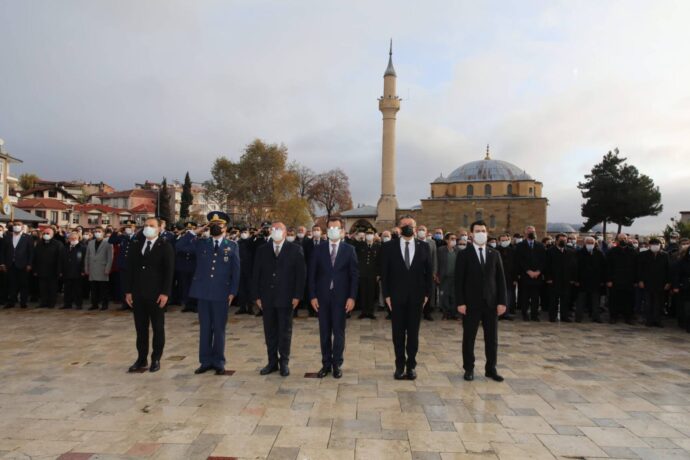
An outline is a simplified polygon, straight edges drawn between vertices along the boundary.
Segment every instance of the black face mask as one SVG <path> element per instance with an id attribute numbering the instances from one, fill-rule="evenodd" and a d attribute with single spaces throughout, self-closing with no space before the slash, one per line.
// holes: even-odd
<path id="1" fill-rule="evenodd" d="M 262 232 L 263 236 L 268 237 L 270 234 L 270 229 L 266 229 L 262 230 Z"/>
<path id="2" fill-rule="evenodd" d="M 406 225 L 401 228 L 401 232 L 402 236 L 407 237 L 411 237 L 414 235 L 414 231 L 412 227 L 413 226 Z"/>
<path id="3" fill-rule="evenodd" d="M 527 236 L 527 238 L 531 240 L 535 240 L 536 238 L 536 234 L 534 232 L 530 232 Z"/>
<path id="4" fill-rule="evenodd" d="M 566 243 L 565 241 L 561 240 L 559 241 L 558 242 L 558 247 L 563 248 L 565 247 Z"/>
<path id="5" fill-rule="evenodd" d="M 218 225 L 212 225 L 210 228 L 210 235 L 216 237 L 216 236 L 220 236 L 222 233 L 222 228 Z"/>

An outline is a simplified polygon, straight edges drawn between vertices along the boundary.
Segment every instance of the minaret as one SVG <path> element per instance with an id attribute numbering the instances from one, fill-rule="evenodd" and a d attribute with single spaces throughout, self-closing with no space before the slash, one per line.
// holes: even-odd
<path id="1" fill-rule="evenodd" d="M 383 96 L 379 98 L 379 109 L 382 113 L 383 119 L 382 150 L 382 172 L 381 195 L 377 205 L 377 219 L 376 224 L 380 231 L 393 227 L 396 223 L 396 212 L 398 205 L 395 190 L 395 133 L 396 115 L 400 108 L 400 99 L 396 93 L 396 73 L 392 61 L 392 41 L 391 39 L 388 65 L 384 74 L 384 91 Z"/>

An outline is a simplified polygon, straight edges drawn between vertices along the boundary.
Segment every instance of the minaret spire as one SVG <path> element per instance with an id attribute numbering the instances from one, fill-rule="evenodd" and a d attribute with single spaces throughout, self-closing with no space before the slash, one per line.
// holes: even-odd
<path id="1" fill-rule="evenodd" d="M 491 159 L 490 157 L 489 144 L 487 144 L 486 151 L 485 160 L 489 160 Z"/>
<path id="2" fill-rule="evenodd" d="M 389 58 L 388 65 L 384 74 L 384 77 L 389 76 L 397 77 L 392 61 L 392 37 L 390 40 L 389 54 Z"/>

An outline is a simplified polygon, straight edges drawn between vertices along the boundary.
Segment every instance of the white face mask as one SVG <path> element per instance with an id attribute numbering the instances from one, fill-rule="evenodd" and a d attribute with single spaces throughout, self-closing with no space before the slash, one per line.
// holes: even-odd
<path id="1" fill-rule="evenodd" d="M 328 232 L 328 236 L 329 240 L 333 241 L 337 241 L 340 239 L 341 235 L 341 229 L 337 227 L 329 227 Z"/>
<path id="2" fill-rule="evenodd" d="M 102 239 L 103 235 L 103 233 L 101 232 L 95 232 L 94 235 L 95 238 L 98 239 Z"/>
<path id="3" fill-rule="evenodd" d="M 74 247 L 75 246 L 78 244 L 78 240 L 70 240 L 70 245 Z"/>
<path id="4" fill-rule="evenodd" d="M 305 236 L 306 235 L 302 232 L 298 233 L 297 232 L 297 236 L 299 239 L 303 239 Z"/>
<path id="5" fill-rule="evenodd" d="M 486 232 L 476 232 L 473 234 L 473 238 L 474 242 L 481 246 L 485 244 L 488 238 L 488 236 Z"/>
<path id="6" fill-rule="evenodd" d="M 506 240 L 500 242 L 501 247 L 506 248 L 510 246 L 510 241 Z"/>
<path id="7" fill-rule="evenodd" d="M 274 228 L 271 234 L 271 238 L 276 242 L 282 241 L 283 237 L 283 230 L 279 228 Z"/>
<path id="8" fill-rule="evenodd" d="M 521 238 L 515 238 L 515 244 L 518 244 L 522 242 L 524 240 Z"/>
<path id="9" fill-rule="evenodd" d="M 594 244 L 586 244 L 585 246 L 587 250 L 591 252 L 594 248 Z"/>
<path id="10" fill-rule="evenodd" d="M 22 226 L 16 225 L 14 226 L 13 227 L 13 232 L 16 233 L 20 233 L 22 230 Z"/>
<path id="11" fill-rule="evenodd" d="M 384 236 L 383 238 L 382 236 L 382 240 L 385 244 L 385 242 L 389 242 L 391 239 L 392 238 L 388 236 Z"/>
<path id="12" fill-rule="evenodd" d="M 319 230 L 314 230 L 312 233 L 312 238 L 317 240 L 321 238 L 321 231 Z"/>
<path id="13" fill-rule="evenodd" d="M 489 246 L 493 248 L 496 248 L 497 246 L 498 245 L 494 242 L 492 242 L 488 243 Z"/>
<path id="14" fill-rule="evenodd" d="M 466 243 L 462 241 L 461 241 L 458 246 L 460 250 L 465 250 L 466 248 Z"/>
<path id="15" fill-rule="evenodd" d="M 367 234 L 365 237 L 366 241 L 370 243 L 373 242 L 374 238 L 374 235 L 372 234 Z"/>
<path id="16" fill-rule="evenodd" d="M 43 234 L 43 239 L 46 241 L 50 241 L 52 239 L 52 235 L 50 234 Z"/>
<path id="17" fill-rule="evenodd" d="M 639 252 L 642 252 L 640 253 L 648 251 L 650 249 L 647 247 L 641 247 L 640 249 L 639 247 Z"/>
<path id="18" fill-rule="evenodd" d="M 452 248 L 456 247 L 457 243 L 457 241 L 455 240 L 450 240 L 449 242 L 449 246 Z"/>
<path id="19" fill-rule="evenodd" d="M 460 236 L 460 241 L 466 242 L 468 239 L 468 237 L 464 235 Z"/>
<path id="20" fill-rule="evenodd" d="M 425 239 L 427 234 L 426 230 L 419 230 L 417 233 L 418 238 L 421 239 Z"/>
<path id="21" fill-rule="evenodd" d="M 656 244 L 652 245 L 650 245 L 650 250 L 654 253 L 655 253 L 659 252 L 661 248 L 660 245 Z"/>
<path id="22" fill-rule="evenodd" d="M 129 227 L 128 227 L 124 229 L 124 233 L 129 236 L 133 234 L 133 229 Z"/>
<path id="23" fill-rule="evenodd" d="M 287 236 L 286 239 L 289 242 L 294 242 L 295 240 L 295 236 Z"/>
<path id="24" fill-rule="evenodd" d="M 240 234 L 240 238 L 243 240 L 248 239 L 249 237 L 249 233 L 245 232 L 243 232 Z"/>
<path id="25" fill-rule="evenodd" d="M 632 247 L 636 249 L 640 246 L 639 245 L 638 243 L 633 243 Z"/>
<path id="26" fill-rule="evenodd" d="M 151 238 L 156 237 L 158 233 L 157 229 L 151 226 L 145 226 L 143 230 L 143 233 L 146 238 Z"/>

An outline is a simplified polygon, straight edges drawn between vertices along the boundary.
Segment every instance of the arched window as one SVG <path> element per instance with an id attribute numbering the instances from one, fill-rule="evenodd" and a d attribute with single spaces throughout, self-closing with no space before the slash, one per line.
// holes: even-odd
<path id="1" fill-rule="evenodd" d="M 467 186 L 467 196 L 472 196 L 474 195 L 474 191 L 473 184 L 472 186 L 471 184 Z"/>
<path id="2" fill-rule="evenodd" d="M 487 196 L 491 196 L 492 194 L 492 188 L 490 184 L 486 184 L 484 188 L 484 195 Z"/>
<path id="3" fill-rule="evenodd" d="M 495 215 L 491 215 L 490 218 L 489 227 L 491 228 L 495 228 L 496 226 L 496 220 Z"/>
<path id="4" fill-rule="evenodd" d="M 507 195 L 512 196 L 513 194 L 513 189 L 512 184 L 508 184 L 507 189 Z"/>
<path id="5" fill-rule="evenodd" d="M 483 219 L 482 211 L 477 211 L 475 215 L 475 221 L 478 221 Z"/>

